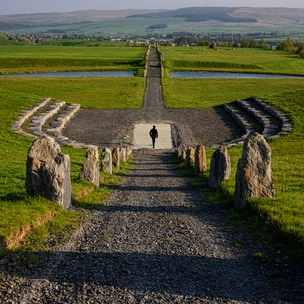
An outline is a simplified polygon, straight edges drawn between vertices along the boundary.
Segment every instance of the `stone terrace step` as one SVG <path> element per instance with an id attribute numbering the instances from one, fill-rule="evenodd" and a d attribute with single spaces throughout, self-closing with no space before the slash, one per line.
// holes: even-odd
<path id="1" fill-rule="evenodd" d="M 273 108 L 269 105 L 258 99 L 254 97 L 247 100 L 238 100 L 237 103 L 253 117 L 263 126 L 263 130 L 262 135 L 266 138 L 270 139 L 274 139 L 279 137 L 283 135 L 287 135 L 292 129 L 292 124 L 289 118 L 288 118 L 280 111 Z M 242 141 L 249 133 L 256 132 L 255 126 L 250 123 L 244 114 L 235 106 L 231 103 L 232 104 L 225 104 L 224 107 L 234 118 L 237 122 L 244 130 L 245 134 L 239 139 L 235 140 L 239 145 Z"/>
<path id="2" fill-rule="evenodd" d="M 262 108 L 259 108 L 255 106 L 251 100 L 238 100 L 237 102 L 251 115 L 257 119 L 263 126 L 263 131 L 261 135 L 262 135 L 266 138 L 267 138 L 278 133 L 279 131 L 279 126 L 272 124 L 271 114 L 267 112 Z"/>
<path id="3" fill-rule="evenodd" d="M 23 111 L 22 114 L 18 119 L 13 125 L 12 128 L 14 131 L 30 137 L 37 138 L 46 134 L 44 130 L 43 130 L 45 123 L 57 115 L 59 116 L 52 123 L 52 128 L 48 128 L 46 132 L 53 133 L 52 134 L 60 144 L 70 144 L 78 148 L 85 147 L 86 145 L 82 143 L 76 143 L 63 136 L 62 136 L 61 132 L 65 125 L 73 116 L 80 108 L 80 104 L 73 104 L 65 107 L 65 101 L 59 101 L 49 107 L 45 112 L 35 115 L 40 109 L 46 106 L 51 102 L 51 98 L 43 98 L 37 105 L 33 107 L 26 111 Z M 22 126 L 27 120 L 31 120 L 31 125 L 30 129 L 33 133 L 28 133 L 22 129 Z"/>

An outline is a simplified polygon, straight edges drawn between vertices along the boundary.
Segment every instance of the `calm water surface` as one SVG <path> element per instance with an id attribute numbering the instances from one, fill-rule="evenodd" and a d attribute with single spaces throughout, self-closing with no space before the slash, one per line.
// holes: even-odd
<path id="1" fill-rule="evenodd" d="M 304 76 L 296 76 L 284 75 L 262 74 L 238 73 L 214 72 L 195 72 L 181 71 L 179 72 L 171 72 L 171 77 L 174 78 L 226 78 L 239 79 L 237 78 L 244 79 L 253 79 L 251 78 L 260 79 L 273 79 L 277 78 L 281 79 L 292 78 L 304 78 Z"/>
<path id="2" fill-rule="evenodd" d="M 0 76 L 21 77 L 133 77 L 134 75 L 134 71 L 96 71 L 92 72 L 88 71 L 89 72 L 63 72 L 45 73 L 41 73 L 21 74 L 14 74 L 2 75 Z"/>

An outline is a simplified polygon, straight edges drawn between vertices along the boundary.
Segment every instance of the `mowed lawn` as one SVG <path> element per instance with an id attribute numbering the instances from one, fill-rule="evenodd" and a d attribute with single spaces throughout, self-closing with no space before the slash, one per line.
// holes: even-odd
<path id="1" fill-rule="evenodd" d="M 50 97 L 55 100 L 63 100 L 69 103 L 80 103 L 83 108 L 105 109 L 122 108 L 141 108 L 143 99 L 145 82 L 144 77 L 123 77 L 111 78 L 103 77 L 89 78 L 85 77 L 69 78 L 25 78 L 0 76 L 0 111 L 1 115 L 0 126 L 1 141 L 0 146 L 0 256 L 7 253 L 7 248 L 15 249 L 22 245 L 32 246 L 37 240 L 53 238 L 57 239 L 56 234 L 63 235 L 62 231 L 69 231 L 83 218 L 84 214 L 80 209 L 76 211 L 64 211 L 55 203 L 39 198 L 28 197 L 25 191 L 26 157 L 33 140 L 13 132 L 10 128 L 22 111 L 38 103 L 41 98 Z M 37 59 L 37 65 L 29 69 L 36 70 L 50 70 L 49 65 L 54 65 L 53 58 L 57 57 L 60 62 L 73 58 L 79 60 L 79 70 L 87 70 L 87 65 L 82 66 L 82 58 L 90 58 L 85 63 L 92 64 L 92 59 L 100 62 L 106 61 L 111 57 L 113 63 L 122 69 L 144 68 L 140 64 L 148 48 L 105 48 L 87 48 L 39 47 L 0 47 L 1 58 L 0 65 L 6 65 L 4 56 L 12 62 L 6 71 L 22 72 L 28 69 L 25 62 L 29 58 L 33 62 Z M 103 202 L 108 192 L 104 189 L 93 188 L 91 184 L 80 181 L 78 177 L 84 160 L 85 149 L 75 149 L 67 147 L 62 147 L 62 152 L 71 155 L 71 175 L 73 191 L 73 201 L 76 206 L 87 208 Z M 106 176 L 101 174 L 102 180 L 106 183 L 117 183 L 120 175 Z M 21 232 L 27 232 L 28 238 L 24 240 Z M 19 59 L 25 64 L 20 66 L 16 65 Z M 62 65 L 57 68 L 66 70 L 66 66 Z M 117 60 L 125 62 L 122 66 Z M 0 73 L 4 71 L 1 67 Z"/>
<path id="2" fill-rule="evenodd" d="M 293 130 L 290 134 L 279 139 L 269 141 L 272 151 L 272 165 L 275 183 L 276 198 L 274 200 L 262 199 L 250 201 L 251 211 L 263 219 L 272 232 L 278 232 L 279 240 L 285 247 L 291 247 L 295 244 L 294 254 L 303 257 L 304 239 L 304 156 L 302 151 L 304 144 L 304 78 L 289 79 L 181 79 L 168 77 L 171 70 L 193 70 L 193 66 L 198 70 L 219 69 L 225 71 L 227 65 L 240 64 L 258 66 L 259 72 L 295 74 L 304 75 L 304 60 L 297 57 L 280 52 L 249 49 L 223 50 L 216 51 L 207 49 L 195 48 L 183 48 L 161 47 L 165 60 L 165 76 L 162 80 L 164 97 L 167 108 L 213 108 L 236 100 L 255 96 L 281 110 L 292 120 Z M 210 197 L 215 200 L 222 199 L 232 202 L 235 186 L 235 176 L 238 159 L 241 157 L 242 147 L 229 148 L 232 166 L 232 174 L 230 180 L 224 183 L 214 191 L 210 191 Z M 234 67 L 232 70 L 239 72 L 248 70 Z M 207 154 L 210 161 L 213 150 L 208 150 Z M 208 62 L 208 68 L 203 67 Z M 176 66 L 172 63 L 177 62 Z"/>

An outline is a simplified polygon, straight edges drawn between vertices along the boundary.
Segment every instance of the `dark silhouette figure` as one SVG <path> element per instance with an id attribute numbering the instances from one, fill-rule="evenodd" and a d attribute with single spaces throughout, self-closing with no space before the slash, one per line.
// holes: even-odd
<path id="1" fill-rule="evenodd" d="M 152 140 L 153 148 L 155 148 L 155 139 L 158 138 L 158 132 L 155 126 L 152 126 L 154 127 L 150 130 L 149 135 L 151 136 Z"/>

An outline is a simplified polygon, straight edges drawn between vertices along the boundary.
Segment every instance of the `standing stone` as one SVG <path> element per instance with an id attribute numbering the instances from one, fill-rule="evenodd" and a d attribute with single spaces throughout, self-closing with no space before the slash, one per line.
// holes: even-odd
<path id="1" fill-rule="evenodd" d="M 127 160 L 127 152 L 125 147 L 121 147 L 120 150 L 120 159 L 122 162 L 126 162 Z"/>
<path id="2" fill-rule="evenodd" d="M 118 170 L 120 169 L 120 152 L 118 147 L 115 147 L 112 152 L 112 163 L 114 167 Z"/>
<path id="3" fill-rule="evenodd" d="M 271 166 L 271 149 L 262 135 L 257 133 L 253 133 L 246 138 L 243 149 L 242 158 L 239 158 L 236 176 L 236 187 L 234 197 L 234 202 L 235 206 L 240 207 L 246 206 L 246 198 L 275 198 L 274 184 Z"/>
<path id="4" fill-rule="evenodd" d="M 206 152 L 204 146 L 198 144 L 195 150 L 195 166 L 194 168 L 195 176 L 199 176 L 200 173 L 208 171 L 207 170 Z"/>
<path id="5" fill-rule="evenodd" d="M 132 154 L 133 151 L 131 146 L 127 146 L 126 151 L 127 155 L 127 159 L 129 159 Z"/>
<path id="6" fill-rule="evenodd" d="M 106 173 L 112 174 L 112 154 L 111 150 L 107 148 L 103 148 L 102 150 L 101 157 L 101 163 L 102 171 Z"/>
<path id="7" fill-rule="evenodd" d="M 185 150 L 185 146 L 184 145 L 180 145 L 179 147 L 178 145 L 177 154 L 178 158 L 182 159 L 183 154 Z"/>
<path id="8" fill-rule="evenodd" d="M 70 164 L 70 159 L 68 155 L 62 154 L 59 144 L 52 138 L 48 136 L 44 136 L 35 140 L 28 152 L 26 166 L 26 180 L 25 184 L 28 195 L 33 196 L 40 196 L 50 200 L 58 202 L 63 208 L 68 209 L 71 205 L 71 195 Z"/>
<path id="9" fill-rule="evenodd" d="M 88 181 L 96 185 L 97 186 L 99 186 L 100 180 L 99 161 L 99 157 L 98 148 L 96 147 L 89 147 L 86 153 L 83 167 L 80 173 L 80 178 Z"/>
<path id="10" fill-rule="evenodd" d="M 186 152 L 186 161 L 185 165 L 186 169 L 189 169 L 192 163 L 193 165 L 195 161 L 195 149 L 190 147 L 189 147 Z"/>
<path id="11" fill-rule="evenodd" d="M 230 158 L 226 146 L 221 146 L 213 153 L 210 165 L 210 172 L 208 180 L 208 183 L 209 187 L 213 187 L 223 182 L 224 181 L 229 179 L 231 172 L 231 167 Z"/>

